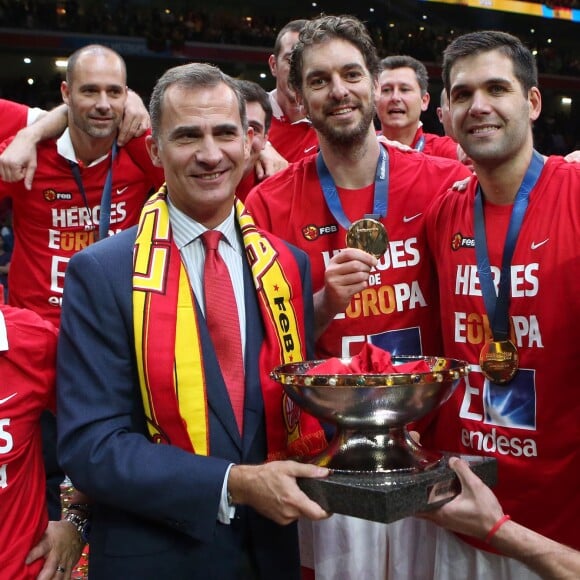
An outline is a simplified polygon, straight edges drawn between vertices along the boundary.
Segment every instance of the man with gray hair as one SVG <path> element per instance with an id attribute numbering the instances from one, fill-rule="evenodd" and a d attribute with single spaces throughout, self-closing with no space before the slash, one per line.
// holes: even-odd
<path id="1" fill-rule="evenodd" d="M 150 101 L 152 133 L 147 142 L 153 164 L 164 169 L 166 183 L 144 206 L 137 227 L 81 251 L 70 263 L 63 307 L 57 374 L 60 460 L 74 483 L 95 501 L 91 541 L 91 578 L 183 579 L 216 578 L 299 579 L 296 518 L 324 519 L 329 515 L 301 491 L 295 479 L 326 476 L 329 470 L 286 458 L 320 451 L 325 445 L 324 433 L 317 421 L 293 406 L 269 372 L 278 365 L 311 356 L 308 327 L 312 319 L 312 300 L 307 256 L 274 236 L 258 230 L 235 193 L 249 153 L 249 133 L 244 102 L 235 81 L 211 65 L 195 63 L 169 69 L 157 82 Z"/>

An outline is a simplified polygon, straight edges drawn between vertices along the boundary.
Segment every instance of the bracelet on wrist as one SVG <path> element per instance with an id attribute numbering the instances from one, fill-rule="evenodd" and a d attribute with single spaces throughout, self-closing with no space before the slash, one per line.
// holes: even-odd
<path id="1" fill-rule="evenodd" d="M 90 530 L 90 519 L 86 517 L 81 516 L 77 514 L 68 512 L 63 519 L 71 523 L 76 528 L 79 533 L 81 538 L 84 543 L 88 543 L 89 536 Z"/>
<path id="2" fill-rule="evenodd" d="M 484 542 L 489 544 L 494 535 L 495 535 L 504 523 L 512 518 L 507 514 L 499 518 L 485 537 Z"/>

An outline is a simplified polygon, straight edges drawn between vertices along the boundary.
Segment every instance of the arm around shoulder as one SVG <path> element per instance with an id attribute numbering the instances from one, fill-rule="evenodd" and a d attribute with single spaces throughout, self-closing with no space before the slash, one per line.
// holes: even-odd
<path id="1" fill-rule="evenodd" d="M 48 139 L 55 138 L 61 135 L 67 126 L 67 107 L 64 103 L 39 118 L 35 122 L 19 131 L 0 157 L 0 177 L 6 182 L 15 182 L 24 179 L 25 187 L 30 190 L 34 174 L 37 166 L 36 147 L 39 142 Z"/>

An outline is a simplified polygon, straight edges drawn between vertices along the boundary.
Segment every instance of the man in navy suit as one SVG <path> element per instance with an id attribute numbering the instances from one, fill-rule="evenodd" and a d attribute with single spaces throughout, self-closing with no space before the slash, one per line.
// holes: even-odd
<path id="1" fill-rule="evenodd" d="M 259 231 L 234 195 L 250 148 L 244 104 L 233 80 L 211 65 L 189 64 L 168 70 L 157 83 L 151 99 L 152 136 L 148 146 L 153 163 L 164 168 L 167 183 L 144 207 L 139 226 L 87 248 L 72 259 L 67 270 L 58 355 L 58 448 L 60 461 L 76 487 L 94 499 L 90 549 L 90 577 L 100 579 L 299 578 L 299 562 L 295 521 L 300 517 L 323 519 L 329 515 L 300 490 L 295 478 L 327 476 L 327 469 L 286 459 L 297 454 L 317 451 L 326 443 L 318 422 L 292 405 L 268 373 L 276 365 L 310 355 L 308 326 L 313 319 L 309 268 L 307 256 L 273 236 Z M 232 280 L 240 322 L 244 372 L 243 427 L 237 424 L 222 370 L 206 319 L 203 277 L 206 250 L 201 238 L 206 229 L 223 233 L 218 248 Z"/>

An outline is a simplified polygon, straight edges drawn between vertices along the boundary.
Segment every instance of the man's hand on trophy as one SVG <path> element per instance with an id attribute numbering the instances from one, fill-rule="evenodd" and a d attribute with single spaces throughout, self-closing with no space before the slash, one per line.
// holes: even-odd
<path id="1" fill-rule="evenodd" d="M 331 515 L 315 502 L 310 499 L 298 486 L 296 478 L 322 478 L 328 476 L 330 472 L 327 468 L 294 461 L 274 461 L 260 465 L 234 465 L 230 471 L 228 481 L 228 490 L 233 504 L 245 504 L 251 506 L 264 516 L 281 525 L 286 525 L 302 517 L 314 520 L 326 519 Z"/>

